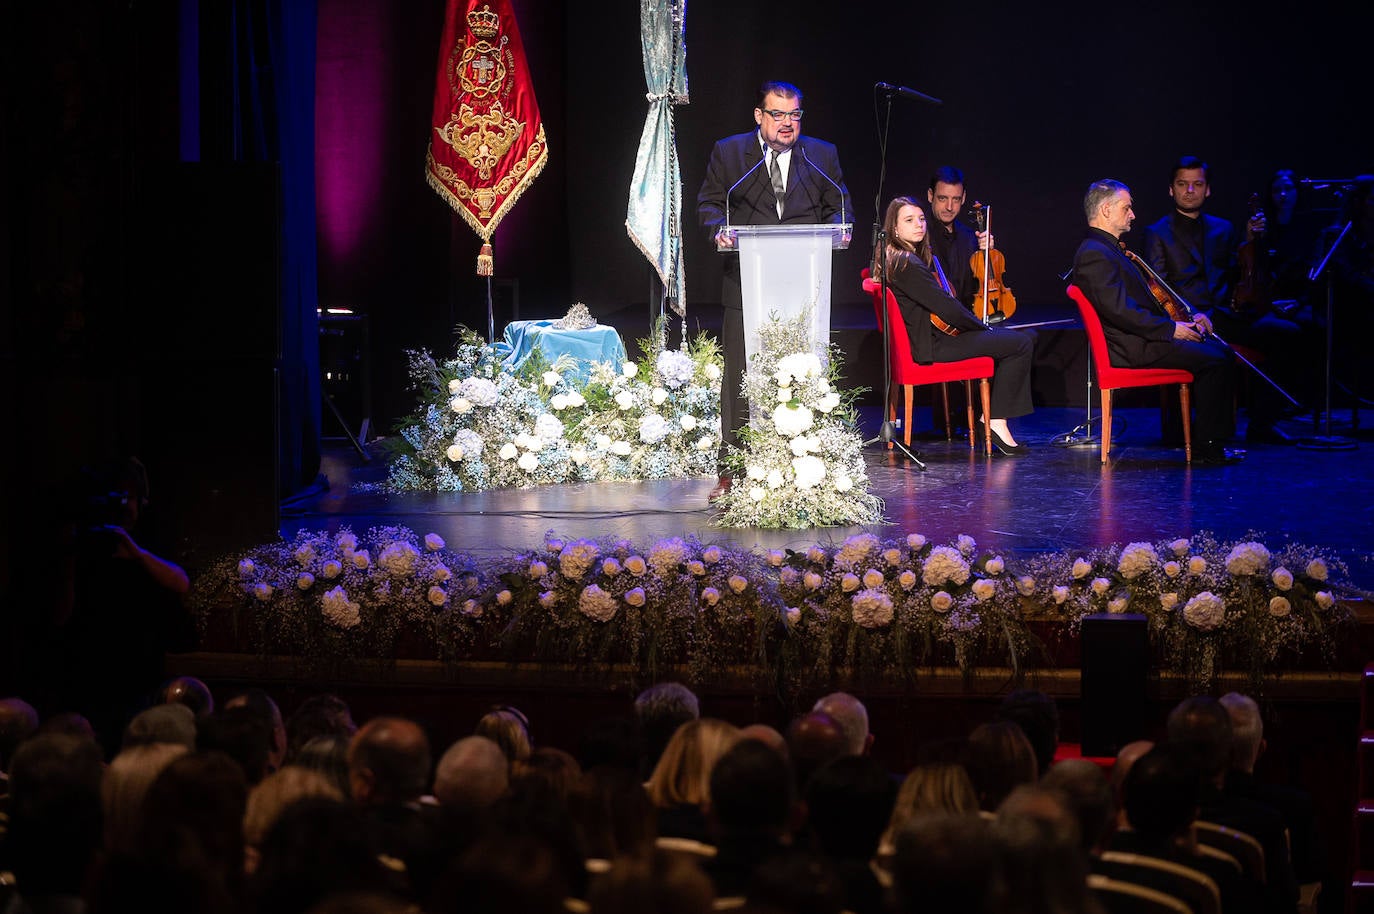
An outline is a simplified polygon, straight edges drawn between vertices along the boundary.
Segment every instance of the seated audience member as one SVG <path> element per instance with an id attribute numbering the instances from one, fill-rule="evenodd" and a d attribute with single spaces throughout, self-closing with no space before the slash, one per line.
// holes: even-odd
<path id="1" fill-rule="evenodd" d="M 184 705 L 190 709 L 197 720 L 206 717 L 214 712 L 214 702 L 212 692 L 205 683 L 194 677 L 183 676 L 172 679 L 163 685 L 159 692 L 159 703 Z"/>
<path id="2" fill-rule="evenodd" d="M 468 914 L 567 914 L 566 899 L 578 896 L 569 885 L 566 868 L 554 849 L 536 838 L 524 833 L 509 835 L 493 835 L 469 848 L 457 858 L 446 872 L 426 910 L 434 912 L 461 912 Z"/>
<path id="3" fill-rule="evenodd" d="M 587 853 L 581 834 L 568 806 L 547 781 L 529 778 L 521 782 L 513 782 L 509 793 L 492 806 L 483 820 L 485 830 L 473 845 L 474 851 L 494 842 L 527 841 L 547 849 L 561 874 L 558 880 L 568 895 L 585 900 L 589 877 L 586 865 Z"/>
<path id="4" fill-rule="evenodd" d="M 42 722 L 36 731 L 36 735 L 53 734 L 67 735 L 82 739 L 98 740 L 98 735 L 90 720 L 76 712 L 67 711 L 52 715 Z"/>
<path id="5" fill-rule="evenodd" d="M 514 707 L 502 706 L 492 710 L 480 718 L 474 731 L 475 735 L 484 736 L 495 742 L 502 750 L 511 764 L 527 759 L 534 747 L 528 720 L 524 714 Z"/>
<path id="6" fill-rule="evenodd" d="M 1233 738 L 1230 715 L 1216 699 L 1209 696 L 1197 696 L 1183 701 L 1170 712 L 1167 721 L 1168 741 L 1183 747 L 1192 757 L 1194 766 L 1202 779 L 1199 819 L 1236 829 L 1257 838 L 1264 850 L 1268 889 L 1284 900 L 1286 906 L 1296 903 L 1298 891 L 1290 860 L 1283 818 L 1277 810 L 1258 802 L 1226 793 L 1225 786 L 1231 759 Z"/>
<path id="7" fill-rule="evenodd" d="M 1226 777 L 1225 790 L 1227 795 L 1258 802 L 1278 810 L 1282 816 L 1289 834 L 1293 867 L 1296 879 L 1303 884 L 1320 882 L 1326 874 L 1325 852 L 1315 824 L 1315 815 L 1311 796 L 1301 789 L 1265 783 L 1257 779 L 1254 772 L 1256 763 L 1266 748 L 1260 711 L 1255 701 L 1247 696 L 1233 692 L 1219 699 L 1232 721 L 1233 745 L 1230 769 Z"/>
<path id="8" fill-rule="evenodd" d="M 301 767 L 289 765 L 270 775 L 250 791 L 244 816 L 245 872 L 250 875 L 257 869 L 261 859 L 261 850 L 267 834 L 286 809 L 302 800 L 317 798 L 342 802 L 345 798 L 335 785 L 325 776 L 316 771 Z"/>
<path id="9" fill-rule="evenodd" d="M 814 710 L 793 720 L 787 730 L 788 758 L 793 769 L 798 791 L 803 790 L 810 776 L 819 768 L 849 753 L 849 741 L 842 725 L 828 714 Z"/>
<path id="10" fill-rule="evenodd" d="M 638 721 L 631 717 L 609 717 L 593 721 L 583 728 L 578 741 L 576 755 L 578 763 L 585 773 L 600 767 L 618 768 L 633 772 L 642 782 L 645 774 L 642 768 L 644 743 Z"/>
<path id="11" fill-rule="evenodd" d="M 10 820 L 0 867 L 12 872 L 18 896 L 10 910 L 55 911 L 80 910 L 80 899 L 102 843 L 100 788 L 102 772 L 102 754 L 94 739 L 56 733 L 39 734 L 24 741 L 15 751 L 10 766 Z"/>
<path id="12" fill-rule="evenodd" d="M 288 763 L 294 762 L 296 756 L 307 743 L 319 737 L 338 737 L 346 741 L 351 740 L 357 729 L 348 704 L 336 695 L 325 693 L 308 697 L 290 716 L 285 725 L 287 750 L 286 759 Z"/>
<path id="13" fill-rule="evenodd" d="M 249 881 L 250 894 L 256 914 L 300 914 L 336 894 L 371 892 L 390 897 L 406 898 L 407 885 L 404 874 L 383 861 L 374 831 L 366 827 L 365 812 L 357 806 L 321 798 L 307 798 L 285 809 L 263 839 L 259 865 Z"/>
<path id="14" fill-rule="evenodd" d="M 798 814 L 794 784 L 787 762 L 777 753 L 756 740 L 742 740 L 734 744 L 716 763 L 710 774 L 710 818 L 714 830 L 717 855 L 705 863 L 705 869 L 712 879 L 718 896 L 734 896 L 746 894 L 756 868 L 770 858 L 784 851 L 794 831 Z"/>
<path id="15" fill-rule="evenodd" d="M 657 832 L 660 836 L 685 838 L 709 844 L 712 838 L 706 819 L 706 810 L 710 800 L 710 780 L 714 764 L 738 741 L 738 729 L 731 724 L 710 717 L 684 723 L 669 741 L 646 785 L 650 799 L 658 811 Z"/>
<path id="16" fill-rule="evenodd" d="M 896 838 L 904 826 L 916 816 L 940 813 L 977 816 L 980 808 L 976 792 L 966 770 L 961 764 L 947 763 L 919 764 L 909 772 L 898 791 L 887 828 L 880 842 L 878 854 L 880 859 L 889 860 L 895 852 Z"/>
<path id="17" fill-rule="evenodd" d="M 983 724 L 973 730 L 968 741 L 968 770 L 983 811 L 992 812 L 1015 787 L 1035 783 L 1038 773 L 1034 750 L 1019 726 L 1013 722 L 1002 720 Z"/>
<path id="18" fill-rule="evenodd" d="M 602 766 L 585 772 L 567 797 L 569 812 L 579 828 L 589 861 L 593 860 L 610 861 L 623 856 L 644 857 L 652 852 L 656 837 L 656 812 L 643 785 L 630 770 Z"/>
<path id="19" fill-rule="evenodd" d="M 891 817 L 896 790 L 891 778 L 881 765 L 868 756 L 846 756 L 817 770 L 808 783 L 805 796 L 808 814 L 808 828 L 817 848 L 833 866 L 843 886 L 844 908 L 856 914 L 879 914 L 883 908 L 883 890 L 871 865 L 879 849 L 879 842 Z"/>
<path id="20" fill-rule="evenodd" d="M 319 903 L 308 909 L 304 914 L 416 914 L 416 906 L 395 896 L 374 892 L 350 892 L 332 894 Z"/>
<path id="21" fill-rule="evenodd" d="M 179 704 L 158 704 L 134 716 L 125 729 L 122 744 L 123 749 L 156 743 L 175 743 L 194 750 L 197 740 L 196 718 L 189 707 Z"/>
<path id="22" fill-rule="evenodd" d="M 536 780 L 547 784 L 556 796 L 564 801 L 583 773 L 575 758 L 565 751 L 551 747 L 541 747 L 532 751 L 528 758 L 512 765 L 511 778 L 512 782 L 523 782 L 529 780 Z"/>
<path id="23" fill-rule="evenodd" d="M 839 724 L 844 733 L 847 744 L 848 755 L 863 755 L 868 753 L 873 743 L 873 737 L 869 728 L 869 719 L 866 707 L 855 696 L 842 692 L 836 692 L 823 697 L 813 706 L 813 710 L 827 714 Z"/>
<path id="24" fill-rule="evenodd" d="M 1039 774 L 1043 776 L 1053 763 L 1059 740 L 1059 712 L 1053 698 L 1041 691 L 1032 689 L 1021 689 L 1011 693 L 1004 698 L 995 715 L 995 719 L 1012 721 L 1020 726 L 1034 750 Z"/>
<path id="25" fill-rule="evenodd" d="M 891 868 L 893 880 L 892 909 L 896 914 L 924 914 L 928 912 L 957 912 L 961 914 L 994 914 L 1003 910 L 1001 903 L 1004 896 L 1001 860 L 988 823 L 980 817 L 943 813 L 921 813 L 907 822 L 896 837 L 896 851 Z"/>
<path id="26" fill-rule="evenodd" d="M 486 737 L 470 736 L 456 741 L 442 756 L 437 766 L 434 782 L 433 794 L 442 807 L 460 812 L 473 812 L 487 809 L 506 793 L 510 782 L 508 760 L 498 745 Z"/>
<path id="27" fill-rule="evenodd" d="M 295 752 L 289 764 L 314 770 L 326 776 L 339 790 L 344 797 L 351 798 L 351 790 L 348 761 L 348 750 L 350 739 L 339 736 L 320 736 L 308 741 Z"/>
<path id="28" fill-rule="evenodd" d="M 1023 785 L 1014 789 L 999 806 L 990 830 L 1002 857 L 1002 871 L 1007 891 L 1004 910 L 1040 914 L 1101 914 L 1102 909 L 1087 887 L 1087 857 L 1082 851 L 1077 823 L 1058 792 L 1033 785 Z"/>
<path id="29" fill-rule="evenodd" d="M 697 865 L 679 855 L 651 850 L 645 853 L 618 857 L 607 872 L 596 880 L 591 887 L 588 900 L 592 914 L 709 914 L 713 911 L 714 892 L 710 881 Z"/>
<path id="30" fill-rule="evenodd" d="M 646 774 L 654 770 L 664 750 L 681 725 L 700 718 L 699 702 L 696 695 L 683 684 L 675 682 L 665 682 L 653 685 L 641 692 L 634 701 L 634 711 L 639 724 L 644 746 L 644 765 L 643 770 Z"/>
<path id="31" fill-rule="evenodd" d="M 1057 791 L 1061 794 L 1066 807 L 1077 821 L 1084 854 L 1091 856 L 1099 854 L 1115 829 L 1117 818 L 1116 796 L 1106 775 L 1098 765 L 1091 761 L 1082 758 L 1065 760 L 1052 765 L 1039 782 L 1042 787 Z"/>
<path id="32" fill-rule="evenodd" d="M 1277 897 L 1265 898 L 1257 884 L 1245 878 L 1229 863 L 1197 852 L 1193 826 L 1197 814 L 1201 785 L 1191 752 L 1175 744 L 1165 743 L 1145 753 L 1132 765 L 1122 785 L 1124 827 L 1116 831 L 1108 843 L 1108 849 L 1162 859 L 1204 873 L 1218 886 L 1224 914 L 1237 914 L 1244 911 L 1291 911 L 1292 907 L 1279 904 Z"/>
<path id="33" fill-rule="evenodd" d="M 148 792 L 153 782 L 172 761 L 188 752 L 190 748 L 183 744 L 168 742 L 155 742 L 135 745 L 121 751 L 106 768 L 101 784 L 101 798 L 104 822 L 103 826 L 104 844 L 106 852 L 133 852 L 137 846 L 137 840 L 142 824 L 142 808 Z"/>
<path id="34" fill-rule="evenodd" d="M 739 733 L 740 739 L 754 739 L 773 749 L 785 759 L 790 759 L 790 755 L 785 737 L 774 727 L 760 723 L 754 723 L 741 728 Z"/>
<path id="35" fill-rule="evenodd" d="M 791 848 L 762 862 L 755 869 L 745 899 L 744 911 L 754 914 L 772 914 L 777 911 L 792 914 L 841 914 L 846 911 L 844 886 L 830 861 L 821 855 Z"/>
<path id="36" fill-rule="evenodd" d="M 268 761 L 268 773 L 278 770 L 284 764 L 287 747 L 286 732 L 280 708 L 267 692 L 259 688 L 252 688 L 231 698 L 224 705 L 224 709 L 245 708 L 259 718 L 268 729 L 270 736 L 270 749 Z"/>
<path id="37" fill-rule="evenodd" d="M 14 753 L 22 742 L 38 730 L 39 716 L 37 712 L 30 704 L 16 697 L 0 699 L 0 797 L 7 793 L 8 774 Z"/>
<path id="38" fill-rule="evenodd" d="M 257 784 L 272 772 L 273 742 L 270 726 L 258 712 L 244 706 L 226 707 L 201 722 L 197 738 L 197 748 L 203 751 L 215 751 L 223 753 L 240 765 L 250 786 Z"/>

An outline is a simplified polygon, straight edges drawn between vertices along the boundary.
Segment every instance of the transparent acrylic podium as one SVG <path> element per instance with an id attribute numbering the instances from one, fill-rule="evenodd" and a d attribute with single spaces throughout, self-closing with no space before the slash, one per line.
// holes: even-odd
<path id="1" fill-rule="evenodd" d="M 828 224 L 754 225 L 726 226 L 735 238 L 740 257 L 741 283 L 746 360 L 752 359 L 758 342 L 758 328 L 775 315 L 781 319 L 795 317 L 811 306 L 811 336 L 813 349 L 823 361 L 828 361 L 830 320 L 831 250 L 847 248 L 852 224 Z"/>

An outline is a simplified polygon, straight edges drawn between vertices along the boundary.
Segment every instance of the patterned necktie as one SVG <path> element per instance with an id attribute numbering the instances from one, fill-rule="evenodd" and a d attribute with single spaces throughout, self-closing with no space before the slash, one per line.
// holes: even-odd
<path id="1" fill-rule="evenodd" d="M 778 158 L 779 154 L 776 150 L 769 150 L 770 158 L 769 173 L 776 201 L 777 211 L 780 219 L 783 212 L 786 194 L 786 188 L 784 183 Z"/>

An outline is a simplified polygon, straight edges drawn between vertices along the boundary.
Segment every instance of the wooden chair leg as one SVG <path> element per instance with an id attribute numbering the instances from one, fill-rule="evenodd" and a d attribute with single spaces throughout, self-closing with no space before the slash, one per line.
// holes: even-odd
<path id="1" fill-rule="evenodd" d="M 1191 463 L 1191 428 L 1190 405 L 1190 385 L 1185 383 L 1180 385 L 1180 404 L 1185 450 L 1185 463 Z"/>
<path id="2" fill-rule="evenodd" d="M 948 390 L 948 382 L 940 384 L 943 403 L 944 416 L 947 440 L 952 440 L 952 425 L 950 413 Z"/>
<path id="3" fill-rule="evenodd" d="M 1101 450 L 1101 463 L 1107 464 L 1110 449 L 1112 420 L 1112 389 L 1101 388 L 1101 437 L 1102 441 Z"/>
<path id="4" fill-rule="evenodd" d="M 902 385 L 904 396 L 904 427 L 903 431 L 904 443 L 910 449 L 912 436 L 914 389 L 914 385 Z"/>
<path id="5" fill-rule="evenodd" d="M 990 429 L 990 378 L 981 378 L 980 383 L 980 399 L 982 414 L 982 421 L 985 445 L 985 456 L 990 458 L 992 454 L 992 447 Z M 971 416 L 970 417 L 970 425 L 972 425 Z"/>
<path id="6" fill-rule="evenodd" d="M 975 438 L 974 413 L 971 386 L 971 381 L 967 379 L 963 382 L 965 389 L 964 393 L 966 402 L 966 420 L 968 431 L 968 436 L 970 449 L 972 450 L 976 447 Z"/>

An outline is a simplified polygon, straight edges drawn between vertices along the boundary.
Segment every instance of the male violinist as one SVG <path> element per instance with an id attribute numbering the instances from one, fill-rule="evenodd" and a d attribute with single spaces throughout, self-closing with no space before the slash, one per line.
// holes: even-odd
<path id="1" fill-rule="evenodd" d="M 1126 185 L 1108 178 L 1092 183 L 1085 196 L 1084 209 L 1089 228 L 1077 251 L 1073 271 L 1074 281 L 1094 306 L 1104 328 L 1111 364 L 1125 367 L 1181 368 L 1194 374 L 1193 403 L 1195 407 L 1193 464 L 1233 463 L 1243 458 L 1243 452 L 1228 450 L 1222 444 L 1233 432 L 1232 408 L 1234 383 L 1232 355 L 1227 347 L 1207 335 L 1213 330 L 1210 319 L 1200 312 L 1187 321 L 1173 321 L 1153 295 L 1143 275 L 1120 249 L 1119 240 L 1135 219 L 1131 192 Z"/>
<path id="2" fill-rule="evenodd" d="M 1265 303 L 1246 310 L 1234 304 L 1238 271 L 1238 233 L 1228 221 L 1202 212 L 1204 204 L 1211 192 L 1207 164 L 1195 156 L 1184 156 L 1173 167 L 1169 192 L 1175 211 L 1145 229 L 1145 259 L 1190 306 L 1209 315 L 1222 339 L 1260 351 L 1272 373 L 1290 377 L 1305 351 L 1298 341 L 1299 326 L 1272 313 Z M 1246 435 L 1249 442 L 1292 444 L 1292 439 L 1274 424 L 1282 417 L 1283 399 L 1262 380 L 1254 389 Z M 1265 232 L 1265 219 L 1262 211 L 1246 222 L 1245 241 L 1253 242 Z"/>
<path id="3" fill-rule="evenodd" d="M 981 286 L 974 276 L 971 264 L 973 253 L 993 245 L 989 232 L 977 232 L 957 219 L 966 201 L 964 176 L 960 169 L 950 166 L 941 166 L 931 177 L 927 194 L 933 224 L 928 236 L 932 251 L 939 260 L 953 291 L 954 297 L 971 309 Z"/>

